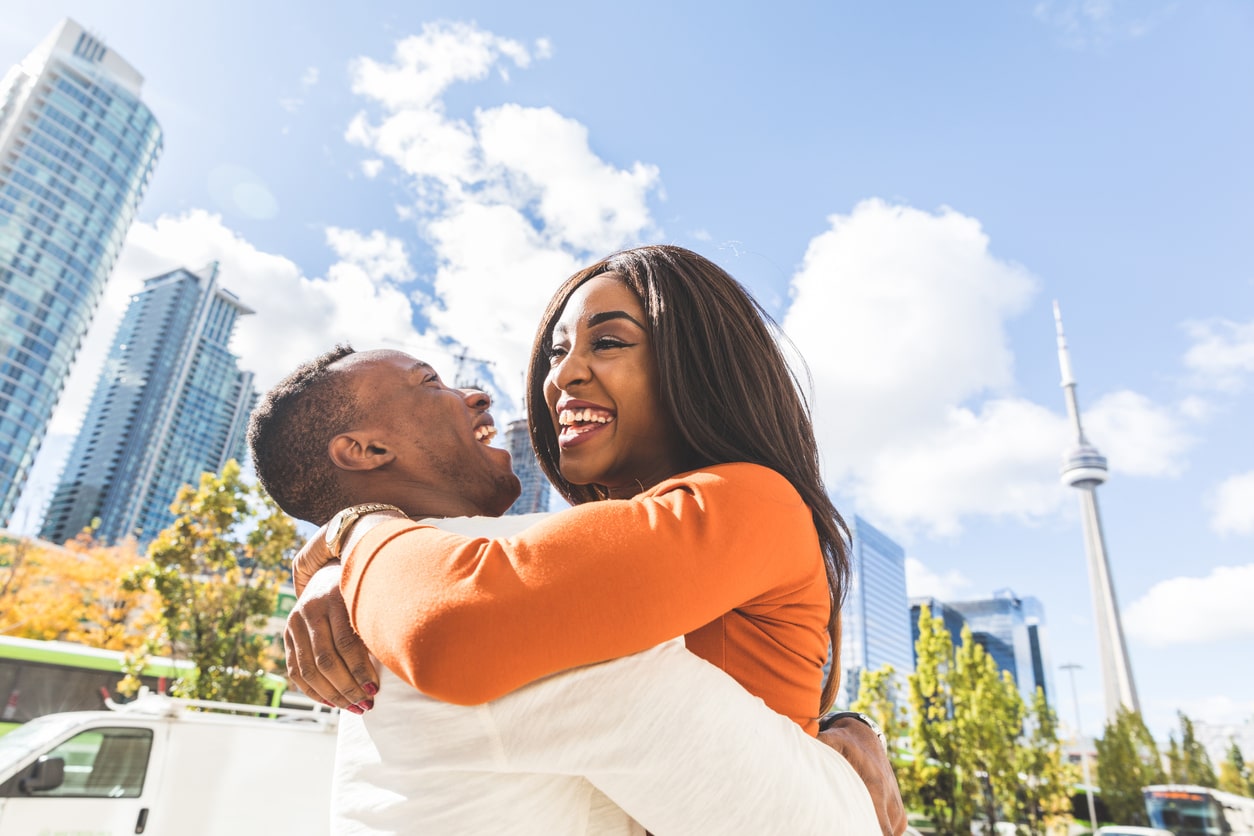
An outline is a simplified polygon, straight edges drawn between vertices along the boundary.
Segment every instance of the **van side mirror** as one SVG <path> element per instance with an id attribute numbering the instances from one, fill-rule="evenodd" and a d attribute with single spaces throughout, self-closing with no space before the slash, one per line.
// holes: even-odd
<path id="1" fill-rule="evenodd" d="M 62 757 L 54 757 L 42 756 L 31 765 L 26 775 L 19 781 L 19 790 L 24 795 L 31 795 L 36 792 L 52 790 L 62 785 L 64 780 L 65 762 Z"/>

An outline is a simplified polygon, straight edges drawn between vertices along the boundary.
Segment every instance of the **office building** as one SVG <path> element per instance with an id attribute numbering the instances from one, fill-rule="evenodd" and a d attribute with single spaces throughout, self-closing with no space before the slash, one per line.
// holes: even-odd
<path id="1" fill-rule="evenodd" d="M 550 483 L 542 471 L 533 451 L 529 435 L 528 423 L 524 418 L 511 422 L 507 427 L 505 433 L 505 445 L 511 454 L 513 470 L 520 480 L 522 488 L 519 498 L 505 513 L 512 515 L 549 511 Z"/>
<path id="2" fill-rule="evenodd" d="M 852 520 L 851 583 L 842 612 L 841 660 L 843 670 L 840 702 L 846 706 L 856 700 L 861 672 L 891 665 L 896 673 L 899 687 L 904 688 L 907 676 L 914 670 L 909 606 L 906 591 L 904 550 L 900 545 L 856 514 Z"/>
<path id="3" fill-rule="evenodd" d="M 154 116 L 139 98 L 143 78 L 128 63 L 76 23 L 66 20 L 0 82 L 0 526 L 8 523 L 39 448 L 73 360 L 88 327 L 161 150 L 162 134 Z"/>
<path id="4" fill-rule="evenodd" d="M 1062 482 L 1079 490 L 1082 523 L 1093 603 L 1099 655 L 1101 661 L 1107 723 L 1114 722 L 1120 708 L 1139 713 L 1139 703 L 1126 646 L 1095 490 L 1107 479 L 1107 459 L 1089 442 L 1084 433 L 1076 391 L 1077 383 L 1072 370 L 1059 307 L 1056 301 L 1054 307 L 1057 347 L 1061 372 L 1061 382 L 1075 438 L 1074 446 L 1063 455 Z"/>
<path id="5" fill-rule="evenodd" d="M 98 539 L 111 543 L 133 534 L 144 544 L 174 520 L 168 507 L 183 484 L 197 484 L 203 471 L 219 471 L 228 459 L 244 456 L 246 423 L 255 398 L 251 372 L 241 372 L 228 345 L 237 317 L 252 312 L 218 283 L 216 263 L 199 272 L 180 269 L 146 280 L 140 292 L 133 296 L 117 333 L 82 426 L 47 511 L 41 531 L 42 538 L 59 542 L 71 538 L 99 518 Z"/>
<path id="6" fill-rule="evenodd" d="M 1026 704 L 1030 705 L 1037 687 L 1042 688 L 1050 705 L 1058 709 L 1058 696 L 1054 688 L 1053 667 L 1050 655 L 1043 607 L 1037 598 L 1017 596 L 1010 588 L 994 591 L 992 599 L 947 602 L 946 606 L 960 615 L 972 631 L 974 640 L 985 648 L 1000 670 L 1011 673 Z M 959 642 L 959 633 L 953 633 L 955 644 Z"/>
<path id="7" fill-rule="evenodd" d="M 928 606 L 931 618 L 941 618 L 945 629 L 950 635 L 955 646 L 959 643 L 963 628 L 968 624 L 961 613 L 945 603 L 933 597 L 925 596 L 910 598 L 911 626 L 912 658 L 917 666 L 917 655 L 915 651 L 920 634 L 919 621 L 922 606 Z"/>

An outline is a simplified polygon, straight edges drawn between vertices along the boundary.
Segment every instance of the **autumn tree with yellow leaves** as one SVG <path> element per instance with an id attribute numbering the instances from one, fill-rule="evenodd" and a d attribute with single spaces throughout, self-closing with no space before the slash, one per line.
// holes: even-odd
<path id="1" fill-rule="evenodd" d="M 144 561 L 132 540 L 116 546 L 104 546 L 95 541 L 90 530 L 85 531 L 62 547 L 25 538 L 10 538 L 0 541 L 0 635 L 43 640 L 59 640 L 126 652 L 140 648 L 155 619 L 154 599 L 143 590 L 125 588 L 123 579 Z"/>

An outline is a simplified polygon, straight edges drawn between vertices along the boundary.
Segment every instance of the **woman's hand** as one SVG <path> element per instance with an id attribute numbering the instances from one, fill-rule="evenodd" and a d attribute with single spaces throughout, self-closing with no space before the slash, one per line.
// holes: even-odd
<path id="1" fill-rule="evenodd" d="M 339 585 L 341 569 L 339 561 L 332 561 L 308 578 L 296 603 L 288 617 L 284 638 L 288 678 L 306 694 L 315 700 L 359 714 L 373 707 L 373 696 L 378 693 L 378 678 L 374 664 L 365 645 L 352 628 Z M 318 535 L 314 540 L 325 545 L 324 539 Z"/>

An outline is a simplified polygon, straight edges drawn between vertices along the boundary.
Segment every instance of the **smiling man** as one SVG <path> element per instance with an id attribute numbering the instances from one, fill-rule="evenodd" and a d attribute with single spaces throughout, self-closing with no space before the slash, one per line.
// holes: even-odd
<path id="1" fill-rule="evenodd" d="M 335 833 L 419 832 L 572 834 L 761 832 L 874 834 L 881 832 L 868 788 L 846 759 L 752 697 L 724 672 L 690 654 L 677 639 L 638 654 L 548 677 L 481 706 L 455 706 L 429 698 L 384 669 L 377 698 L 357 705 L 341 725 L 332 803 Z M 321 525 L 345 507 L 344 521 L 387 505 L 397 517 L 441 518 L 442 529 L 499 538 L 535 521 L 527 517 L 497 519 L 520 492 L 506 451 L 488 446 L 494 431 L 485 393 L 447 387 L 429 365 L 396 351 L 355 352 L 343 346 L 302 366 L 264 397 L 253 416 L 248 437 L 259 477 L 281 507 L 295 516 Z M 326 656 L 331 635 L 351 649 L 343 624 L 328 620 L 343 612 L 335 567 L 315 574 L 288 628 L 289 663 L 297 682 L 309 693 L 331 698 L 340 690 L 299 657 Z M 332 550 L 338 552 L 348 527 L 332 526 Z"/>

